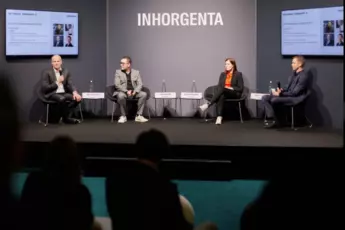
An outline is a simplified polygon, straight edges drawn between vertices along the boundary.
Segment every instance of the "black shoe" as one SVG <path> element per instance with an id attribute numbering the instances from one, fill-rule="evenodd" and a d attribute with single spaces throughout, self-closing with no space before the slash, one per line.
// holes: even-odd
<path id="1" fill-rule="evenodd" d="M 65 118 L 67 119 L 63 119 L 63 122 L 66 124 L 78 124 L 81 122 L 79 120 L 70 118 Z"/>
<path id="2" fill-rule="evenodd" d="M 277 122 L 275 121 L 267 121 L 266 123 L 265 121 L 264 128 L 270 129 L 277 128 L 279 127 L 279 126 Z"/>

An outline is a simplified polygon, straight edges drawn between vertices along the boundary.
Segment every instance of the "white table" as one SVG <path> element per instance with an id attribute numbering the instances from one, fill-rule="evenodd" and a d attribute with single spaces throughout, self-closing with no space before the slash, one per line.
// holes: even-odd
<path id="1" fill-rule="evenodd" d="M 175 112 L 176 114 L 177 102 L 177 97 L 176 92 L 155 92 L 154 96 L 155 104 L 155 114 L 157 117 L 157 110 L 156 103 L 157 99 L 162 99 L 163 101 L 163 113 L 164 115 L 165 101 L 166 100 L 174 99 L 175 101 Z"/>
<path id="2" fill-rule="evenodd" d="M 101 104 L 101 113 L 102 113 L 104 108 L 103 107 L 103 102 L 105 98 L 105 93 L 103 92 L 83 92 L 82 95 L 82 99 L 91 102 L 91 101 L 95 102 L 100 100 Z"/>
<path id="3" fill-rule="evenodd" d="M 203 96 L 202 92 L 181 92 L 180 97 L 178 98 L 180 103 L 179 103 L 180 108 L 180 112 L 181 116 L 183 115 L 182 110 L 182 100 L 192 100 L 197 101 L 199 107 L 201 104 L 201 102 L 203 98 Z"/>
<path id="4" fill-rule="evenodd" d="M 258 117 L 258 102 L 261 101 L 263 96 L 268 95 L 270 94 L 266 93 L 251 93 L 250 95 L 250 99 L 255 100 L 256 102 L 256 109 L 257 119 Z"/>

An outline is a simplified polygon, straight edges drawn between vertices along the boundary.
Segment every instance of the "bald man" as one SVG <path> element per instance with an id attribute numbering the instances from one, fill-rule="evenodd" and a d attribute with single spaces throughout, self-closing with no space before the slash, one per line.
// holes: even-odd
<path id="1" fill-rule="evenodd" d="M 42 90 L 46 99 L 58 102 L 59 113 L 57 116 L 62 117 L 62 121 L 67 124 L 77 124 L 81 122 L 76 119 L 72 119 L 71 117 L 73 109 L 80 103 L 81 97 L 77 91 L 76 87 L 72 83 L 70 72 L 66 68 L 62 68 L 62 58 L 58 55 L 54 55 L 51 59 L 52 68 L 43 71 L 42 76 Z"/>

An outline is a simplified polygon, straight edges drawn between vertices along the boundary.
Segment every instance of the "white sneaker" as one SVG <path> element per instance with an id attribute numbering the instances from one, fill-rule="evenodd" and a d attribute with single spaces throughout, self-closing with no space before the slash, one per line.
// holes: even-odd
<path id="1" fill-rule="evenodd" d="M 209 106 L 209 104 L 207 103 L 204 104 L 199 107 L 199 108 L 203 113 Z"/>
<path id="2" fill-rule="evenodd" d="M 218 116 L 216 120 L 215 124 L 218 125 L 222 124 L 222 117 L 220 116 Z"/>
<path id="3" fill-rule="evenodd" d="M 120 116 L 119 121 L 118 119 L 118 123 L 123 123 L 127 122 L 127 120 L 126 116 Z"/>
<path id="4" fill-rule="evenodd" d="M 137 117 L 136 115 L 135 122 L 139 122 L 143 123 L 148 121 L 148 119 L 144 118 L 142 115 L 138 115 Z"/>

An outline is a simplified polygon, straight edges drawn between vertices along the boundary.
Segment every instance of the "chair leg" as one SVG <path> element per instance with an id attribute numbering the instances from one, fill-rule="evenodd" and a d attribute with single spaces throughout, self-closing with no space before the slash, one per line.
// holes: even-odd
<path id="1" fill-rule="evenodd" d="M 112 114 L 111 118 L 111 122 L 113 122 L 114 118 L 115 108 L 116 104 L 115 106 L 115 102 L 113 102 Z"/>
<path id="2" fill-rule="evenodd" d="M 291 129 L 294 129 L 294 108 L 292 105 L 291 110 Z"/>
<path id="3" fill-rule="evenodd" d="M 243 123 L 242 111 L 241 106 L 241 102 L 239 101 L 238 103 L 239 107 L 239 111 L 241 123 Z"/>
<path id="4" fill-rule="evenodd" d="M 207 122 L 208 121 L 207 118 L 208 109 L 207 108 L 204 112 L 204 120 Z"/>
<path id="5" fill-rule="evenodd" d="M 49 104 L 47 104 L 46 107 L 46 121 L 44 126 L 46 127 L 48 125 L 49 115 Z"/>
<path id="6" fill-rule="evenodd" d="M 149 119 L 151 119 L 150 110 L 148 106 L 146 106 L 146 107 L 148 111 L 148 115 Z"/>
<path id="7" fill-rule="evenodd" d="M 79 103 L 79 107 L 81 119 L 82 123 L 84 119 L 83 120 L 83 115 L 82 110 L 81 103 Z"/>
<path id="8" fill-rule="evenodd" d="M 307 127 L 312 128 L 313 124 L 310 120 L 306 115 L 305 116 L 304 114 L 305 118 L 309 124 L 309 126 Z"/>

